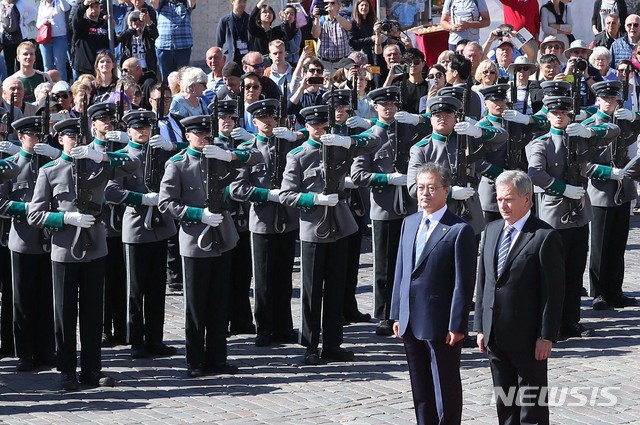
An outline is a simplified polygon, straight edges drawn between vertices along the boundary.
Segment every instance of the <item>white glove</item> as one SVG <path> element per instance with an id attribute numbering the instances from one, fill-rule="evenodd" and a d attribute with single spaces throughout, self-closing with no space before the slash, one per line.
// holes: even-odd
<path id="1" fill-rule="evenodd" d="M 568 185 L 567 184 L 563 194 L 563 196 L 564 196 L 571 199 L 577 200 L 581 199 L 584 195 L 585 193 L 585 189 L 579 186 Z"/>
<path id="2" fill-rule="evenodd" d="M 241 127 L 237 127 L 233 129 L 231 133 L 231 137 L 235 140 L 239 140 L 246 141 L 254 139 L 254 135 L 245 129 Z"/>
<path id="3" fill-rule="evenodd" d="M 20 151 L 20 147 L 8 141 L 4 141 L 0 142 L 0 152 L 10 154 L 8 155 L 13 155 L 19 152 Z"/>
<path id="4" fill-rule="evenodd" d="M 624 120 L 632 122 L 635 120 L 636 114 L 633 112 L 629 110 L 624 108 L 620 108 L 615 111 L 614 114 L 615 117 L 620 120 Z"/>
<path id="5" fill-rule="evenodd" d="M 91 215 L 79 213 L 80 212 L 65 212 L 63 218 L 63 222 L 66 224 L 82 228 L 90 228 L 94 223 L 96 218 Z"/>
<path id="6" fill-rule="evenodd" d="M 208 209 L 205 208 L 202 215 L 201 222 L 208 225 L 212 227 L 216 227 L 220 225 L 224 218 L 222 214 L 215 213 L 211 213 Z"/>
<path id="7" fill-rule="evenodd" d="M 149 144 L 152 148 L 165 150 L 166 151 L 171 151 L 175 150 L 175 146 L 174 145 L 171 141 L 167 140 L 162 136 L 158 134 L 153 136 L 149 139 Z"/>
<path id="8" fill-rule="evenodd" d="M 465 116 L 465 121 L 471 124 L 471 125 L 475 125 L 479 122 L 477 120 L 471 117 L 467 116 Z"/>
<path id="9" fill-rule="evenodd" d="M 127 133 L 126 132 L 118 131 L 108 131 L 105 135 L 106 139 L 109 141 L 118 142 L 124 144 L 128 143 L 129 141 L 129 137 Z"/>
<path id="10" fill-rule="evenodd" d="M 157 206 L 158 204 L 158 193 L 154 192 L 150 192 L 142 195 L 142 205 L 149 206 Z"/>
<path id="11" fill-rule="evenodd" d="M 455 132 L 460 135 L 467 135 L 476 138 L 482 137 L 482 129 L 468 122 L 464 121 L 465 122 L 460 122 L 455 124 L 454 129 Z"/>
<path id="12" fill-rule="evenodd" d="M 233 154 L 231 151 L 227 150 L 215 145 L 205 145 L 202 151 L 206 158 L 220 160 L 226 162 L 231 162 L 233 158 Z"/>
<path id="13" fill-rule="evenodd" d="M 53 159 L 58 158 L 61 154 L 60 150 L 45 143 L 38 143 L 34 145 L 34 150 L 36 154 L 46 156 Z"/>
<path id="14" fill-rule="evenodd" d="M 269 202 L 273 202 L 280 203 L 279 196 L 279 195 L 281 191 L 280 189 L 270 189 L 268 195 L 268 200 Z"/>
<path id="15" fill-rule="evenodd" d="M 572 123 L 568 125 L 566 131 L 567 135 L 571 136 L 575 136 L 585 138 L 590 138 L 593 136 L 593 132 L 588 128 L 578 123 Z"/>
<path id="16" fill-rule="evenodd" d="M 349 149 L 348 148 L 351 146 L 351 139 L 349 136 L 345 136 L 334 134 L 323 134 L 320 139 L 322 143 L 328 146 L 337 146 Z"/>
<path id="17" fill-rule="evenodd" d="M 104 154 L 96 150 L 89 146 L 78 146 L 71 149 L 70 155 L 75 159 L 90 159 L 97 163 L 102 163 L 104 156 Z"/>
<path id="18" fill-rule="evenodd" d="M 355 185 L 352 180 L 349 176 L 346 176 L 344 182 L 344 189 L 357 189 L 358 186 Z"/>
<path id="19" fill-rule="evenodd" d="M 453 186 L 452 188 L 451 195 L 454 200 L 464 201 L 471 197 L 475 194 L 475 190 L 471 187 L 470 187 Z"/>
<path id="20" fill-rule="evenodd" d="M 407 181 L 407 175 L 397 172 L 393 172 L 395 173 L 387 174 L 387 179 L 389 184 L 391 185 L 398 186 L 402 186 L 406 185 Z"/>
<path id="21" fill-rule="evenodd" d="M 610 179 L 613 180 L 623 180 L 625 176 L 624 171 L 623 169 L 617 168 L 612 168 L 611 173 Z"/>
<path id="22" fill-rule="evenodd" d="M 350 128 L 360 128 L 367 129 L 371 127 L 372 125 L 371 121 L 365 119 L 358 116 L 351 116 L 353 117 L 349 117 L 346 121 L 346 125 Z"/>
<path id="23" fill-rule="evenodd" d="M 401 123 L 404 123 L 412 125 L 418 125 L 420 122 L 420 116 L 416 114 L 414 114 L 404 111 L 398 111 L 394 116 L 395 120 Z"/>
<path id="24" fill-rule="evenodd" d="M 331 194 L 327 195 L 323 194 L 315 194 L 313 203 L 316 205 L 330 206 L 334 206 L 338 203 L 339 199 L 339 198 L 338 194 Z"/>
<path id="25" fill-rule="evenodd" d="M 290 130 L 285 127 L 275 127 L 273 130 L 273 134 L 276 138 L 283 139 L 293 142 L 297 140 L 297 134 L 294 132 Z"/>
<path id="26" fill-rule="evenodd" d="M 576 121 L 580 122 L 586 120 L 589 116 L 585 110 L 581 110 L 577 116 L 575 118 Z"/>
<path id="27" fill-rule="evenodd" d="M 517 123 L 525 125 L 529 124 L 530 118 L 528 115 L 519 112 L 515 110 L 504 110 L 502 114 L 502 118 L 508 121 Z"/>

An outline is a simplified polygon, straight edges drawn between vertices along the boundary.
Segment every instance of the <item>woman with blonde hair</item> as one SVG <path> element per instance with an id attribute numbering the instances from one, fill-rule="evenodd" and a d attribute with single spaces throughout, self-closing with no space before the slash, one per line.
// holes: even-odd
<path id="1" fill-rule="evenodd" d="M 446 50 L 442 52 L 438 56 L 437 60 L 437 64 L 438 64 L 442 65 L 446 70 L 448 64 L 451 62 L 451 58 L 455 53 L 454 51 L 450 50 Z"/>
<path id="2" fill-rule="evenodd" d="M 94 86 L 94 100 L 99 101 L 103 96 L 115 91 L 117 82 L 118 81 L 117 70 L 115 63 L 115 58 L 109 51 L 102 51 L 97 54 L 94 64 L 95 77 Z"/>
<path id="3" fill-rule="evenodd" d="M 170 108 L 171 113 L 183 118 L 195 115 L 209 115 L 206 103 L 201 98 L 202 94 L 206 88 L 207 78 L 206 74 L 199 68 L 193 67 L 188 67 L 181 72 L 180 85 L 180 93 L 174 96 Z"/>
<path id="4" fill-rule="evenodd" d="M 485 59 L 478 66 L 475 73 L 474 78 L 478 83 L 471 88 L 479 94 L 479 89 L 480 90 L 492 85 L 496 85 L 498 78 L 498 70 L 496 64 L 492 61 Z"/>

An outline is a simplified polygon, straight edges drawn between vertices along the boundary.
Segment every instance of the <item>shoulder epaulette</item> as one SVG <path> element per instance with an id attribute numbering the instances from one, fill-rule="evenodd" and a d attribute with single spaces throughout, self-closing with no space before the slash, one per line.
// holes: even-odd
<path id="1" fill-rule="evenodd" d="M 431 138 L 426 138 L 416 143 L 415 146 L 422 147 L 430 143 L 431 142 Z"/>
<path id="2" fill-rule="evenodd" d="M 50 167 L 56 164 L 57 160 L 53 160 L 45 164 L 41 167 L 42 169 Z"/>
<path id="3" fill-rule="evenodd" d="M 13 155 L 5 159 L 7 161 L 14 161 L 18 158 L 18 154 L 14 154 L 16 155 Z"/>
<path id="4" fill-rule="evenodd" d="M 181 154 L 176 154 L 170 158 L 170 161 L 175 162 L 179 161 L 184 160 L 185 156 Z"/>
<path id="5" fill-rule="evenodd" d="M 300 146 L 293 149 L 289 152 L 289 154 L 294 155 L 303 151 L 305 149 L 301 146 Z"/>

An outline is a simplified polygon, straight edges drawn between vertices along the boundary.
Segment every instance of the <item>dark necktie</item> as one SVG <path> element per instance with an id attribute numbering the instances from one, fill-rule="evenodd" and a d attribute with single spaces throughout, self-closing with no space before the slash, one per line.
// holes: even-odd
<path id="1" fill-rule="evenodd" d="M 426 244 L 430 221 L 425 216 L 423 224 L 417 235 L 415 245 L 415 262 L 419 259 L 424 249 Z"/>
<path id="2" fill-rule="evenodd" d="M 511 236 L 514 229 L 514 226 L 508 225 L 504 231 L 502 240 L 498 248 L 497 271 L 498 278 L 502 273 L 507 259 L 511 244 L 512 238 Z"/>

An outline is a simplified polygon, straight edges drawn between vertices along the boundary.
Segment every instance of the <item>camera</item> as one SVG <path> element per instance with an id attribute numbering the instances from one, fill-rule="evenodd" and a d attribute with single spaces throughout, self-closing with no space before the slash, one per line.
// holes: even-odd
<path id="1" fill-rule="evenodd" d="M 511 36 L 510 32 L 506 30 L 501 30 L 497 31 L 497 36 L 500 37 L 504 37 Z"/>
<path id="2" fill-rule="evenodd" d="M 588 67 L 588 61 L 582 58 L 576 58 L 575 61 L 575 69 L 582 72 L 586 70 Z"/>
<path id="3" fill-rule="evenodd" d="M 319 15 L 322 16 L 328 15 L 329 12 L 326 10 L 327 4 L 326 2 L 318 2 L 314 5 L 319 9 Z"/>
<path id="4" fill-rule="evenodd" d="M 388 32 L 393 31 L 395 24 L 395 23 L 390 20 L 386 19 L 385 20 L 381 22 L 381 26 L 380 27 L 383 32 Z"/>

